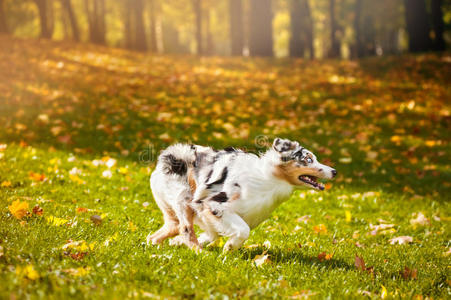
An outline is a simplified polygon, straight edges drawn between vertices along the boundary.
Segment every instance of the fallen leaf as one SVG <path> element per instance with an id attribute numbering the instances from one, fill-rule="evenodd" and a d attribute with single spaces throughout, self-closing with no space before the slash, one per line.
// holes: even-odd
<path id="1" fill-rule="evenodd" d="M 395 244 L 397 243 L 401 245 L 402 244 L 412 243 L 413 242 L 413 238 L 410 236 L 398 236 L 400 237 L 396 237 L 389 240 L 390 244 L 394 245 Z"/>
<path id="2" fill-rule="evenodd" d="M 264 251 L 263 253 L 254 257 L 253 261 L 255 265 L 255 266 L 259 267 L 263 265 L 264 264 L 270 263 L 271 261 L 268 254 L 267 253 L 266 255 L 267 251 Z"/>
<path id="3" fill-rule="evenodd" d="M 301 222 L 305 224 L 307 224 L 311 217 L 310 215 L 305 215 L 297 219 L 297 222 Z"/>
<path id="4" fill-rule="evenodd" d="M 327 252 L 323 252 L 319 254 L 318 257 L 319 261 L 321 262 L 325 260 L 331 260 L 333 256 L 333 252 L 332 254 L 325 253 Z"/>
<path id="5" fill-rule="evenodd" d="M 21 202 L 20 200 L 16 200 L 9 206 L 8 207 L 12 215 L 18 219 L 22 219 L 26 214 L 27 216 L 29 206 L 27 202 Z"/>
<path id="6" fill-rule="evenodd" d="M 405 267 L 403 271 L 400 271 L 401 276 L 406 280 L 413 279 L 417 279 L 417 269 L 411 269 L 406 266 Z"/>
<path id="7" fill-rule="evenodd" d="M 102 219 L 101 216 L 97 215 L 92 215 L 90 218 L 91 221 L 96 225 L 100 225 L 102 223 Z"/>
<path id="8" fill-rule="evenodd" d="M 345 220 L 347 223 L 351 222 L 352 218 L 351 212 L 347 210 L 345 212 Z"/>
<path id="9" fill-rule="evenodd" d="M 44 212 L 44 211 L 39 205 L 35 205 L 33 208 L 32 213 L 33 211 L 33 214 L 40 216 L 42 216 Z"/>
<path id="10" fill-rule="evenodd" d="M 88 209 L 84 207 L 79 207 L 76 209 L 76 213 L 78 214 L 88 212 Z"/>
<path id="11" fill-rule="evenodd" d="M 388 293 L 386 289 L 382 284 L 381 287 L 381 298 L 384 299 L 388 296 Z"/>
<path id="12" fill-rule="evenodd" d="M 51 216 L 50 216 L 46 218 L 47 222 L 52 225 L 56 226 L 60 226 L 65 224 L 69 221 L 67 220 L 62 218 Z"/>
<path id="13" fill-rule="evenodd" d="M 10 187 L 12 185 L 10 181 L 3 181 L 0 186 L 3 187 Z"/>
<path id="14" fill-rule="evenodd" d="M 418 226 L 423 226 L 430 225 L 430 220 L 425 217 L 423 213 L 420 212 L 416 214 L 416 218 L 413 218 L 410 220 L 410 224 L 415 227 Z"/>
<path id="15" fill-rule="evenodd" d="M 364 271 L 366 270 L 365 263 L 363 259 L 364 258 L 362 258 L 358 256 L 356 256 L 355 259 L 355 263 L 354 263 L 356 268 L 360 271 Z"/>
<path id="16" fill-rule="evenodd" d="M 29 174 L 29 178 L 33 180 L 34 181 L 44 181 L 46 177 L 45 174 L 33 173 L 35 172 L 30 171 Z"/>
<path id="17" fill-rule="evenodd" d="M 318 225 L 313 227 L 313 231 L 318 234 L 327 234 L 327 229 L 325 225 L 324 224 L 320 224 Z"/>

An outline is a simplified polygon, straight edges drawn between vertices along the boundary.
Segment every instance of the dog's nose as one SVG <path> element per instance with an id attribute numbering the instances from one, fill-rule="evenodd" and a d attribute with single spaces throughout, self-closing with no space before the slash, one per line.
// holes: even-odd
<path id="1" fill-rule="evenodd" d="M 334 169 L 330 172 L 332 173 L 332 177 L 335 177 L 337 175 L 337 171 Z"/>

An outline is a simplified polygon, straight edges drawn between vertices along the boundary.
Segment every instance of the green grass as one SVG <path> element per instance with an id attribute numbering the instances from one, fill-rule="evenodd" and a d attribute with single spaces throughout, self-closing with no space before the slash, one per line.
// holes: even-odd
<path id="1" fill-rule="evenodd" d="M 449 58 L 432 55 L 373 58 L 356 62 L 209 58 L 202 59 L 185 56 L 154 56 L 90 46 L 0 37 L 0 86 L 0 145 L 0 189 L 0 298 L 154 298 L 326 298 L 372 298 L 389 297 L 414 297 L 449 298 L 451 294 L 450 250 L 451 134 L 450 106 L 451 92 Z M 254 231 L 242 249 L 222 255 L 223 240 L 199 253 L 184 248 L 145 245 L 146 235 L 162 226 L 162 217 L 153 200 L 148 182 L 158 151 L 176 141 L 189 142 L 220 147 L 235 145 L 257 153 L 265 148 L 261 144 L 276 136 L 296 139 L 338 170 L 339 176 L 325 192 L 297 191 Z M 28 204 L 30 213 L 36 204 L 43 209 L 42 217 L 32 213 L 18 220 L 8 208 L 17 200 Z M 393 229 L 372 236 L 371 225 L 394 224 Z M 412 236 L 411 244 L 391 245 L 388 240 L 400 236 Z M 360 271 L 354 266 L 356 256 L 361 257 L 372 271 Z M 421 211 L 430 223 L 414 226 L 410 222 Z M 266 251 L 270 261 L 257 267 L 254 259 Z M 401 274 L 405 267 L 417 271 L 417 278 L 404 278 Z M 98 160 L 116 159 L 116 164 L 110 168 Z M 69 240 L 81 242 L 71 249 L 63 249 Z M 94 215 L 102 216 L 102 222 L 96 225 L 90 218 Z M 44 174 L 42 182 L 34 174 Z M 328 254 L 328 259 L 321 259 L 321 253 Z M 61 226 L 52 217 L 61 218 Z"/>

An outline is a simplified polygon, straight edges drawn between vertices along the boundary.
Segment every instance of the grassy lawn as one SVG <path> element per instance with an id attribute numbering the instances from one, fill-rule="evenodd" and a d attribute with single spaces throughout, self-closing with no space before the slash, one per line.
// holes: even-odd
<path id="1" fill-rule="evenodd" d="M 451 58 L 431 55 L 372 58 L 355 62 L 343 61 L 266 60 L 260 59 L 146 55 L 91 46 L 0 37 L 0 210 L 0 299 L 47 298 L 142 298 L 313 298 L 414 297 L 449 298 L 451 294 L 451 207 L 451 159 L 450 140 Z M 178 141 L 212 145 L 219 148 L 233 145 L 260 153 L 275 136 L 295 139 L 318 155 L 320 160 L 335 167 L 340 175 L 322 192 L 299 190 L 266 221 L 254 230 L 243 248 L 232 253 L 222 254 L 224 240 L 197 253 L 185 248 L 145 245 L 145 236 L 162 226 L 162 217 L 153 200 L 149 186 L 149 177 L 160 149 Z M 404 244 L 390 243 L 399 236 Z"/>

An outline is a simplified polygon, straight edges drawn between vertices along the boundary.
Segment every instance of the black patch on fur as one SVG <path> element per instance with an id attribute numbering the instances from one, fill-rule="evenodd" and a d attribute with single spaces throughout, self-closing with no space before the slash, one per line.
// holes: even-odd
<path id="1" fill-rule="evenodd" d="M 219 184 L 223 184 L 225 181 L 227 177 L 228 171 L 227 167 L 225 167 L 222 172 L 221 177 L 217 180 L 211 183 L 207 184 L 207 189 L 211 188 L 213 186 L 211 185 Z"/>
<path id="2" fill-rule="evenodd" d="M 235 148 L 231 147 L 227 147 L 223 149 L 224 151 L 229 152 L 237 152 L 237 150 Z"/>
<path id="3" fill-rule="evenodd" d="M 227 194 L 225 192 L 221 192 L 217 194 L 212 197 L 211 200 L 214 201 L 222 203 L 227 201 L 228 199 Z"/>
<path id="4" fill-rule="evenodd" d="M 205 182 L 206 183 L 209 181 L 213 173 L 213 169 L 211 169 L 207 175 Z"/>
<path id="5" fill-rule="evenodd" d="M 167 154 L 162 157 L 163 162 L 165 166 L 166 175 L 167 174 L 176 174 L 180 176 L 182 176 L 186 175 L 187 171 L 187 166 L 186 162 L 181 159 L 177 159 L 174 155 L 170 154 Z"/>

